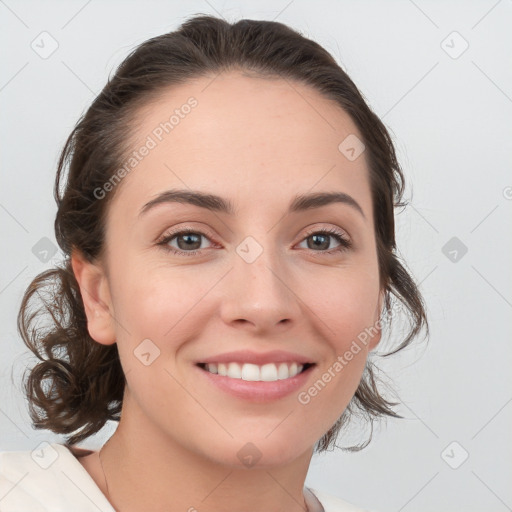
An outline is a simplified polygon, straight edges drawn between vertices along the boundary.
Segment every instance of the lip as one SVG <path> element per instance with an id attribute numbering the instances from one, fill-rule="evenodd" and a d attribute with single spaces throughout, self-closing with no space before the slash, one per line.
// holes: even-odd
<path id="1" fill-rule="evenodd" d="M 207 379 L 208 383 L 217 387 L 221 390 L 237 398 L 256 403 L 262 403 L 280 399 L 298 391 L 300 388 L 305 386 L 312 372 L 316 365 L 314 364 L 292 378 L 284 379 L 271 382 L 261 381 L 247 381 L 211 373 L 197 365 L 194 366 L 203 378 Z M 235 362 L 232 358 L 230 361 Z"/>
<path id="2" fill-rule="evenodd" d="M 310 363 L 314 363 L 313 359 L 296 353 L 278 350 L 268 351 L 270 352 L 260 353 L 249 351 L 234 351 L 209 357 L 196 361 L 196 364 L 203 363 L 223 363 L 236 362 L 240 364 L 247 363 L 259 365 L 259 366 L 270 363 L 279 363 L 286 362 L 290 363 L 295 362 L 302 364 Z"/>

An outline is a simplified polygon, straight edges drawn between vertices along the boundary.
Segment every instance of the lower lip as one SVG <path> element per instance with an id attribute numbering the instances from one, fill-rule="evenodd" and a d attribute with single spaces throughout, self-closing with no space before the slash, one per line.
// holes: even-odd
<path id="1" fill-rule="evenodd" d="M 211 373 L 196 365 L 199 372 L 207 378 L 209 382 L 217 386 L 222 390 L 238 398 L 254 402 L 266 402 L 279 399 L 289 395 L 297 391 L 305 385 L 315 365 L 310 366 L 309 368 L 293 377 L 285 379 L 270 382 L 260 381 L 247 381 Z"/>

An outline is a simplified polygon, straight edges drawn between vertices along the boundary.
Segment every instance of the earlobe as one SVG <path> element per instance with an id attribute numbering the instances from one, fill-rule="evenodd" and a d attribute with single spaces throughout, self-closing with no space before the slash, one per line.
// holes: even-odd
<path id="1" fill-rule="evenodd" d="M 115 339 L 114 320 L 111 311 L 112 307 L 107 278 L 103 269 L 100 265 L 88 262 L 82 254 L 78 250 L 73 250 L 71 256 L 71 264 L 75 278 L 79 286 L 82 299 L 84 304 L 89 334 L 96 341 L 101 344 L 108 345 L 115 343 Z"/>

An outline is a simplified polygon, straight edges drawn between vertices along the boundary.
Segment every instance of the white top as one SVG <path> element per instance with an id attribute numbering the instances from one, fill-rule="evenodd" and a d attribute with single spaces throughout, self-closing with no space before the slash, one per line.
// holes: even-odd
<path id="1" fill-rule="evenodd" d="M 62 444 L 42 442 L 34 451 L 8 451 L 0 452 L 0 512 L 70 512 L 115 512 L 113 507 L 88 473 L 68 447 Z M 307 505 L 311 512 L 322 511 L 322 505 L 325 512 L 366 512 L 338 498 L 310 488 L 304 488 L 312 492 L 314 496 L 306 492 Z M 82 449 L 72 447 L 78 451 Z"/>

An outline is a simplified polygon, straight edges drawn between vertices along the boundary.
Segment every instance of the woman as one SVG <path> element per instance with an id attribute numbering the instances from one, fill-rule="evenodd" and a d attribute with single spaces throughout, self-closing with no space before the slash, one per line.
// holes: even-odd
<path id="1" fill-rule="evenodd" d="M 66 444 L 43 444 L 33 451 L 1 453 L 2 511 L 35 510 L 134 510 L 355 511 L 357 507 L 304 485 L 312 454 L 335 447 L 338 434 L 354 412 L 364 415 L 370 423 L 381 415 L 398 416 L 378 388 L 369 354 L 381 340 L 384 315 L 392 316 L 392 293 L 411 317 L 411 330 L 393 351 L 403 348 L 428 324 L 420 291 L 395 254 L 394 206 L 399 206 L 405 183 L 388 133 L 344 71 L 322 47 L 278 22 L 243 20 L 233 24 L 203 14 L 187 21 L 176 31 L 146 41 L 129 55 L 73 130 L 61 154 L 55 186 L 58 209 L 55 225 L 57 241 L 67 256 L 64 265 L 37 276 L 25 293 L 19 315 L 19 329 L 25 342 L 41 360 L 28 374 L 26 389 L 34 426 L 69 436 Z M 108 419 L 119 421 L 117 430 L 98 452 L 73 446 L 99 431 Z M 49 329 L 41 330 L 39 319 L 53 321 Z"/>

